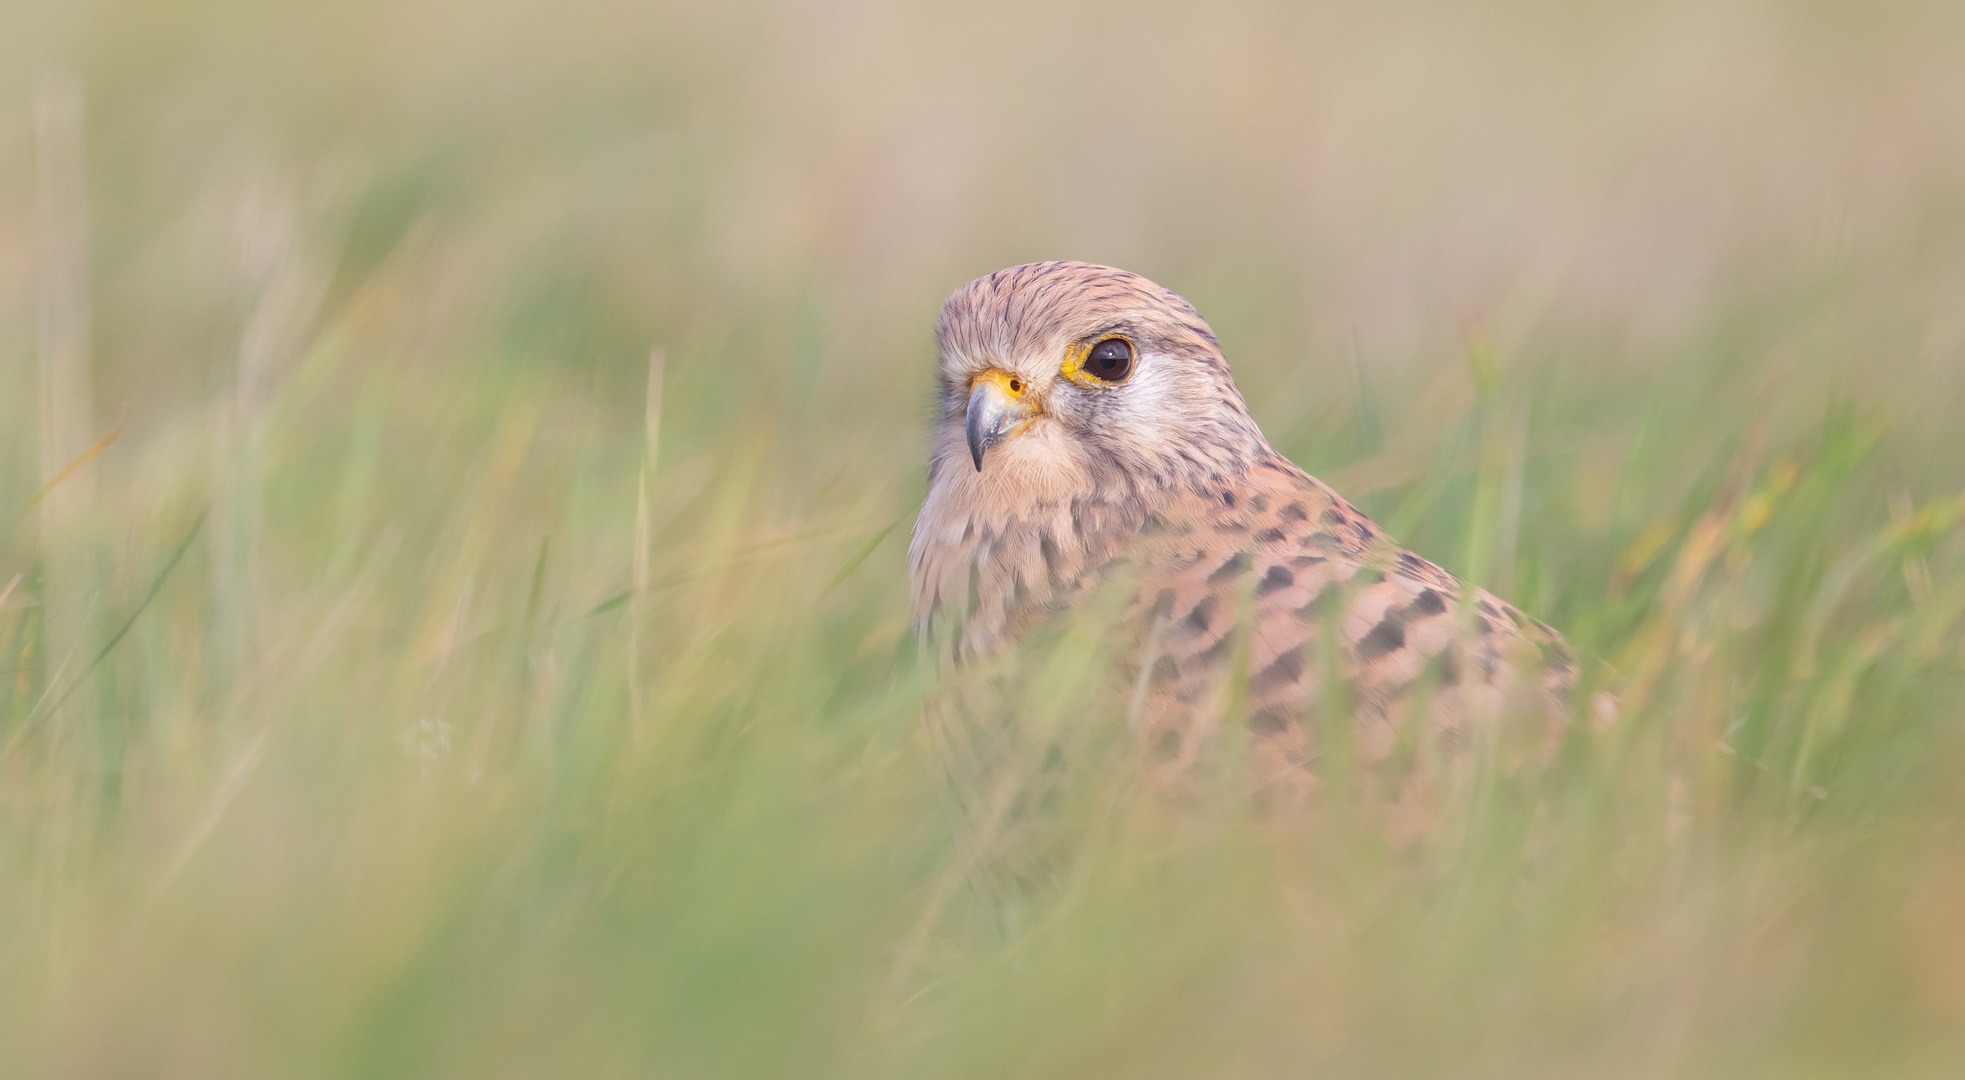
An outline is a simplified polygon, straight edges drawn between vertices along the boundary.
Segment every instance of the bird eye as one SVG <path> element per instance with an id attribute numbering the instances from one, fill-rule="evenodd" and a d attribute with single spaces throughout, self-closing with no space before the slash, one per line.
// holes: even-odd
<path id="1" fill-rule="evenodd" d="M 1113 383 L 1122 382 L 1130 375 L 1134 359 L 1134 352 L 1131 343 L 1124 338 L 1114 337 L 1101 340 L 1092 346 L 1083 363 L 1083 370 L 1104 382 Z"/>

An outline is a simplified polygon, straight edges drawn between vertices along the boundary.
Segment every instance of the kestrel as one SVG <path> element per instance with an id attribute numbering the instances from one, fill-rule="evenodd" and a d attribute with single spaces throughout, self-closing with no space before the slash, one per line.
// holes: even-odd
<path id="1" fill-rule="evenodd" d="M 1383 760 L 1403 739 L 1431 735 L 1450 752 L 1464 747 L 1503 716 L 1527 716 L 1532 742 L 1547 747 L 1568 716 L 1578 667 L 1554 630 L 1398 545 L 1357 509 L 1273 449 L 1250 415 L 1210 326 L 1184 298 L 1128 271 L 1077 262 L 1043 262 L 1006 268 L 963 286 L 946 300 L 936 326 L 942 394 L 927 491 L 909 551 L 917 635 L 945 666 L 962 667 L 1001 651 L 1120 574 L 1133 596 L 1129 654 L 1142 688 L 1149 749 L 1166 765 L 1182 769 L 1227 722 L 1244 722 L 1255 762 L 1272 775 L 1315 773 L 1323 711 L 1345 701 L 1351 741 L 1363 760 Z"/>

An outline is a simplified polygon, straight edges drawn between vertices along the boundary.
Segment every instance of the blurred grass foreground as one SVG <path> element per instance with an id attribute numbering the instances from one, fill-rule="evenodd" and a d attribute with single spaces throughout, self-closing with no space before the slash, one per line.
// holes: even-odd
<path id="1" fill-rule="evenodd" d="M 10 4 L 0 36 L 0 1075 L 12 1077 L 1960 1077 L 1965 1062 L 1965 14 L 1954 4 L 1045 4 L 170 3 L 66 4 Z M 923 481 L 936 305 L 951 287 L 1004 264 L 1054 256 L 1123 264 L 1185 293 L 1213 320 L 1265 430 L 1414 547 L 1554 623 L 1628 679 L 1626 716 L 1535 775 L 1489 776 L 1447 808 L 1450 825 L 1411 849 L 1389 848 L 1371 812 L 1269 821 L 1227 798 L 1170 814 L 1113 767 L 1114 718 L 1047 671 L 1056 751 L 1039 874 L 1011 892 L 984 890 L 915 722 L 929 684 L 908 637 L 903 550 Z"/>

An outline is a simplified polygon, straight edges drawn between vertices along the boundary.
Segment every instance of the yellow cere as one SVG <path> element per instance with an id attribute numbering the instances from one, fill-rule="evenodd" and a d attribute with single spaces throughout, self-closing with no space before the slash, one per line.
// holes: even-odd
<path id="1" fill-rule="evenodd" d="M 1025 382 L 1019 376 L 992 368 L 976 376 L 970 385 L 972 390 L 978 384 L 985 382 L 994 383 L 1006 394 L 1013 399 L 1021 400 L 1027 388 Z"/>

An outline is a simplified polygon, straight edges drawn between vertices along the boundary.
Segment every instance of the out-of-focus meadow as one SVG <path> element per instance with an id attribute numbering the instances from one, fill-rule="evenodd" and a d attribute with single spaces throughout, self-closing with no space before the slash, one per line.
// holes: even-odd
<path id="1" fill-rule="evenodd" d="M 1351 4 L 339 3 L 13 4 L 0 37 L 0 1072 L 10 1076 L 905 1077 L 1953 1077 L 1965 1061 L 1965 10 L 1948 3 Z M 922 488 L 937 303 L 970 276 L 1032 258 L 1080 258 L 1134 268 L 1189 296 L 1212 321 L 1271 439 L 1426 554 L 1558 625 L 1626 678 L 1626 716 L 1538 773 L 1488 776 L 1416 848 L 1393 849 L 1370 810 L 1268 819 L 1227 797 L 1174 811 L 1127 784 L 1113 710 L 1056 693 L 1043 875 L 991 897 L 915 725 L 928 682 L 907 632 L 904 544 Z"/>

